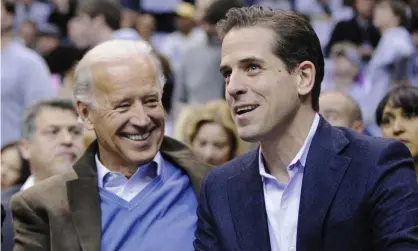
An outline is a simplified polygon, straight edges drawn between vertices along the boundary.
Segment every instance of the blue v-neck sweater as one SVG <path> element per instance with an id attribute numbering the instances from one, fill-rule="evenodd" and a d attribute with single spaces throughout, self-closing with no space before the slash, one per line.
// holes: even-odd
<path id="1" fill-rule="evenodd" d="M 125 201 L 114 194 L 103 189 L 100 189 L 102 220 L 102 226 L 101 251 L 192 251 L 193 247 L 194 233 L 197 219 L 196 214 L 197 204 L 196 197 L 192 188 L 188 177 L 186 173 L 169 162 L 164 160 L 164 167 L 160 174 L 144 189 L 134 198 L 129 202 Z"/>

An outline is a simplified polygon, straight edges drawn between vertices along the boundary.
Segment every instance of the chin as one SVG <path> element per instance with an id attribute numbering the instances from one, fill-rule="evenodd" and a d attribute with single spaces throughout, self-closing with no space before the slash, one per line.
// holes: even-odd
<path id="1" fill-rule="evenodd" d="M 238 128 L 238 133 L 241 139 L 247 142 L 254 143 L 259 141 L 259 134 L 255 131 L 248 128 Z"/>
<path id="2" fill-rule="evenodd" d="M 153 146 L 143 151 L 138 152 L 138 151 L 133 152 L 129 152 L 126 156 L 126 158 L 130 160 L 129 162 L 134 163 L 138 165 L 140 165 L 144 164 L 153 160 L 153 159 L 156 155 L 158 151 L 158 148 Z"/>

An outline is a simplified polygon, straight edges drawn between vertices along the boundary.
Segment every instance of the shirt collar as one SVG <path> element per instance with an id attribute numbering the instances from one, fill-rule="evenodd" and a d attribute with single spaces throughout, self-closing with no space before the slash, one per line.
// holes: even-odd
<path id="1" fill-rule="evenodd" d="M 304 142 L 304 143 L 296 155 L 287 168 L 288 172 L 292 166 L 300 165 L 303 169 L 305 167 L 308 154 L 310 146 L 312 142 L 314 136 L 319 124 L 320 118 L 320 116 L 316 113 L 308 134 Z M 259 149 L 259 172 L 262 177 L 270 177 L 270 176 L 266 171 L 265 167 L 261 150 L 261 146 Z"/>
<path id="2" fill-rule="evenodd" d="M 102 188 L 103 188 L 103 181 L 106 175 L 107 174 L 111 172 L 111 171 L 104 166 L 101 162 L 98 157 L 98 155 L 96 152 L 95 156 L 95 160 L 97 168 L 98 180 L 98 186 Z M 138 172 L 145 171 L 143 170 L 147 168 L 147 166 L 151 167 L 153 165 L 148 165 L 152 162 L 156 163 L 157 172 L 157 176 L 160 175 L 161 171 L 162 160 L 163 160 L 162 156 L 160 152 L 157 152 L 157 153 L 152 161 L 139 167 L 135 173 L 134 175 Z"/>
<path id="3" fill-rule="evenodd" d="M 20 191 L 23 191 L 33 186 L 35 182 L 34 177 L 31 175 L 30 175 L 20 189 Z"/>

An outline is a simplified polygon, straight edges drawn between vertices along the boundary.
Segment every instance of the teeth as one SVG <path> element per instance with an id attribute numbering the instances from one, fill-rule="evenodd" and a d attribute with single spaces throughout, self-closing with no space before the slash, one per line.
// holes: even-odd
<path id="1" fill-rule="evenodd" d="M 148 132 L 144 134 L 128 134 L 125 136 L 131 140 L 135 141 L 139 141 L 147 139 L 150 135 L 150 132 Z"/>
<path id="2" fill-rule="evenodd" d="M 236 109 L 236 112 L 239 113 L 247 111 L 253 110 L 258 107 L 257 106 L 257 105 L 250 105 L 246 106 L 243 106 Z"/>

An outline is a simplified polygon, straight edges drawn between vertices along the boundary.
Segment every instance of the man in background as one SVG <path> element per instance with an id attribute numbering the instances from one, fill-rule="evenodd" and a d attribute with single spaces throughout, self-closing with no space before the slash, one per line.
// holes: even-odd
<path id="1" fill-rule="evenodd" d="M 364 127 L 363 123 L 362 114 L 359 106 L 353 98 L 346 94 L 342 92 L 334 91 L 326 91 L 321 94 L 319 98 L 319 113 L 333 126 L 349 128 L 361 133 L 364 131 Z"/>
<path id="2" fill-rule="evenodd" d="M 22 155 L 29 163 L 31 174 L 24 184 L 20 188 L 12 193 L 2 193 L 2 202 L 5 206 L 7 214 L 3 231 L 4 235 L 4 240 L 1 251 L 11 251 L 13 248 L 13 241 L 14 235 L 11 218 L 12 216 L 9 206 L 11 197 L 19 191 L 23 191 L 46 179 L 58 174 L 64 173 L 72 170 L 72 165 L 80 156 L 84 149 L 83 144 L 83 126 L 77 119 L 77 112 L 71 100 L 52 99 L 40 101 L 28 108 L 24 117 L 22 127 L 22 139 L 20 143 L 20 151 Z"/>
<path id="3" fill-rule="evenodd" d="M 1 102 L 1 147 L 9 143 L 18 141 L 21 137 L 20 128 L 24 110 L 36 101 L 55 95 L 55 91 L 52 86 L 50 73 L 44 60 L 34 51 L 25 47 L 22 43 L 13 39 L 12 29 L 14 22 L 14 17 L 15 9 L 14 4 L 8 3 L 4 0 L 1 3 Z"/>
<path id="4" fill-rule="evenodd" d="M 184 2 L 180 3 L 176 9 L 176 25 L 177 31 L 176 31 L 165 37 L 161 47 L 161 52 L 163 55 L 168 57 L 171 67 L 174 72 L 178 72 L 183 58 L 184 51 L 194 46 L 198 46 L 202 43 L 206 42 L 206 35 L 203 29 L 196 25 L 195 16 L 195 7 L 189 3 Z"/>
<path id="5" fill-rule="evenodd" d="M 224 82 L 219 72 L 219 65 L 221 58 L 221 42 L 216 32 L 216 23 L 223 18 L 229 9 L 244 6 L 240 0 L 219 0 L 213 2 L 208 8 L 203 18 L 202 26 L 206 33 L 207 37 L 206 42 L 200 43 L 184 52 L 180 65 L 180 69 L 177 73 L 174 89 L 173 99 L 174 115 L 176 117 L 185 105 L 189 105 L 204 104 L 212 100 L 224 99 Z"/>
<path id="6" fill-rule="evenodd" d="M 141 38 L 137 31 L 131 28 L 121 28 L 121 22 L 122 8 L 117 1 L 109 0 L 94 0 L 90 1 L 80 1 L 78 8 L 78 15 L 72 19 L 69 24 L 69 36 L 71 40 L 78 48 L 83 49 L 90 48 L 104 41 L 115 39 L 140 40 Z"/>

